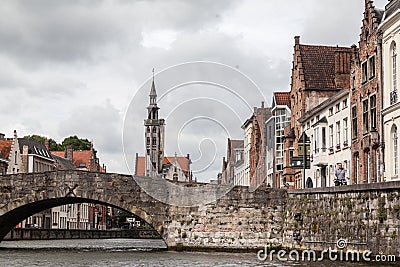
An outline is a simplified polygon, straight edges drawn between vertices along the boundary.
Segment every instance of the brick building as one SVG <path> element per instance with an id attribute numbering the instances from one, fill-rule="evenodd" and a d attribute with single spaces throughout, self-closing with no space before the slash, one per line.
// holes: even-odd
<path id="1" fill-rule="evenodd" d="M 264 107 L 264 102 L 262 102 L 260 108 L 256 107 L 254 109 L 254 113 L 252 117 L 252 126 L 253 126 L 251 138 L 250 157 L 250 186 L 257 187 L 264 183 L 266 179 L 266 138 L 265 123 L 272 115 L 270 107 Z"/>
<path id="2" fill-rule="evenodd" d="M 351 92 L 350 92 L 352 128 L 352 160 L 351 178 L 353 183 L 368 183 L 380 181 L 380 169 L 382 164 L 381 159 L 382 155 L 380 134 L 381 128 L 381 117 L 378 115 L 381 111 L 381 96 L 380 91 L 382 87 L 381 80 L 381 40 L 379 34 L 378 28 L 384 12 L 375 8 L 373 1 L 365 0 L 365 7 L 358 49 L 354 44 L 352 47 L 353 59 L 351 69 Z"/>
<path id="3" fill-rule="evenodd" d="M 338 92 L 341 89 L 350 89 L 350 61 L 352 53 L 352 49 L 347 47 L 338 47 L 311 45 L 306 45 L 300 44 L 300 37 L 296 35 L 294 49 L 291 82 L 290 102 L 291 108 L 291 118 L 290 127 L 285 128 L 285 135 L 284 144 L 285 150 L 283 174 L 283 182 L 287 188 L 303 188 L 305 183 L 301 170 L 291 168 L 290 163 L 290 157 L 298 155 L 298 140 L 302 133 L 301 125 L 298 121 L 307 111 L 315 107 Z"/>

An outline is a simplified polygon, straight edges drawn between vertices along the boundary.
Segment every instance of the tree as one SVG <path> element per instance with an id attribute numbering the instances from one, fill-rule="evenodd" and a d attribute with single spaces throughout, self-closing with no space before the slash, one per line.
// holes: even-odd
<path id="1" fill-rule="evenodd" d="M 71 136 L 64 139 L 62 143 L 63 148 L 65 149 L 65 147 L 70 146 L 75 150 L 90 150 L 91 148 L 91 142 L 87 139 L 82 139 L 78 138 L 75 134 L 75 136 Z"/>
<path id="2" fill-rule="evenodd" d="M 71 136 L 66 138 L 65 138 L 61 144 L 58 143 L 54 140 L 50 138 L 49 141 L 49 150 L 52 151 L 64 151 L 67 146 L 71 146 L 74 150 L 89 150 L 91 149 L 91 145 L 90 141 L 87 140 L 89 139 L 82 139 L 76 136 Z M 45 145 L 46 137 L 38 135 L 27 135 L 29 136 L 24 136 L 24 138 L 31 139 L 39 142 Z"/>

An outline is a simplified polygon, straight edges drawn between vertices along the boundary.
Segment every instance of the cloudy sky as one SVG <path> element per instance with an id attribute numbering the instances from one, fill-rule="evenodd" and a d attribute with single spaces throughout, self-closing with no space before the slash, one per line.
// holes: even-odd
<path id="1" fill-rule="evenodd" d="M 38 134 L 53 138 L 59 142 L 68 136 L 75 135 L 93 140 L 102 162 L 106 164 L 110 172 L 129 173 L 124 156 L 132 169 L 135 151 L 143 155 L 143 120 L 146 116 L 147 96 L 150 86 L 152 68 L 155 68 L 157 89 L 160 100 L 160 116 L 166 118 L 166 150 L 169 155 L 190 153 L 194 161 L 193 168 L 200 180 L 214 179 L 221 166 L 222 155 L 226 152 L 226 138 L 242 139 L 241 123 L 251 115 L 251 107 L 265 101 L 270 106 L 272 92 L 289 90 L 291 63 L 295 35 L 301 35 L 301 43 L 349 46 L 358 43 L 364 0 L 283 0 L 279 1 L 265 0 L 194 1 L 186 0 L 113 1 L 45 0 L 26 1 L 4 0 L 0 2 L 0 131 L 10 137 L 15 128 L 19 135 Z M 374 1 L 377 7 L 383 8 L 387 0 Z M 206 61 L 215 63 L 186 63 L 195 61 Z"/>

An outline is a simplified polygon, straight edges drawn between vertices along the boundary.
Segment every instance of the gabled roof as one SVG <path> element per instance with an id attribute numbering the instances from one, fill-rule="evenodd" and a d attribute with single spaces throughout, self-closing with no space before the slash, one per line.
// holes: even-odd
<path id="1" fill-rule="evenodd" d="M 290 92 L 274 92 L 274 97 L 276 106 L 277 105 L 285 105 L 289 107 L 290 107 Z"/>
<path id="2" fill-rule="evenodd" d="M 304 76 L 305 85 L 304 89 L 309 90 L 315 90 L 338 89 L 335 81 L 335 52 L 351 52 L 351 48 L 347 47 L 333 47 L 329 46 L 307 45 L 299 44 L 299 50 L 301 58 L 302 68 Z"/>
<path id="3" fill-rule="evenodd" d="M 145 157 L 141 156 L 138 156 L 136 160 L 136 164 L 135 175 L 141 176 L 145 176 Z M 176 157 L 177 160 L 183 172 L 187 173 L 188 171 L 189 163 L 191 163 L 189 158 L 184 157 Z M 169 165 L 173 165 L 173 164 L 175 161 L 175 157 L 173 156 L 171 157 L 164 157 L 164 160 L 163 164 L 167 166 Z"/>
<path id="4" fill-rule="evenodd" d="M 176 157 L 176 159 L 182 170 L 183 171 L 186 173 L 188 172 L 189 163 L 189 159 L 185 157 Z M 175 157 L 173 156 L 171 157 L 164 157 L 164 165 L 168 165 L 169 164 L 173 165 L 173 164 L 175 161 Z"/>
<path id="5" fill-rule="evenodd" d="M 90 164 L 91 156 L 92 154 L 90 150 L 84 150 L 82 151 L 73 151 L 73 165 L 77 168 L 89 168 Z M 56 156 L 64 158 L 65 152 L 63 151 L 52 151 L 51 153 Z"/>
<path id="6" fill-rule="evenodd" d="M 28 147 L 28 154 L 31 154 L 39 156 L 46 158 L 50 160 L 54 160 L 53 159 L 51 156 L 49 151 L 44 144 L 35 140 L 27 138 L 18 138 L 19 148 L 22 155 L 23 151 L 23 147 L 26 146 Z"/>
<path id="7" fill-rule="evenodd" d="M 52 152 L 52 156 L 54 160 L 55 160 L 58 165 L 58 169 L 61 170 L 74 170 L 76 169 L 72 161 L 69 160 L 61 156 L 54 155 Z"/>
<path id="8" fill-rule="evenodd" d="M 0 140 L 0 158 L 7 160 L 9 159 L 9 155 L 11 150 L 12 142 L 11 140 Z"/>

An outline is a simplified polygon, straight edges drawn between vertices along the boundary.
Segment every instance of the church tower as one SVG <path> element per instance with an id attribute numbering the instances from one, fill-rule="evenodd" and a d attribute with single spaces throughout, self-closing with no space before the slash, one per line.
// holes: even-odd
<path id="1" fill-rule="evenodd" d="M 165 119 L 159 119 L 158 114 L 159 107 L 157 105 L 157 96 L 154 79 L 154 68 L 153 70 L 153 79 L 151 88 L 149 96 L 150 100 L 149 106 L 147 107 L 148 113 L 147 119 L 144 120 L 145 132 L 145 175 L 151 177 L 158 176 L 162 171 L 164 160 L 164 131 Z"/>

